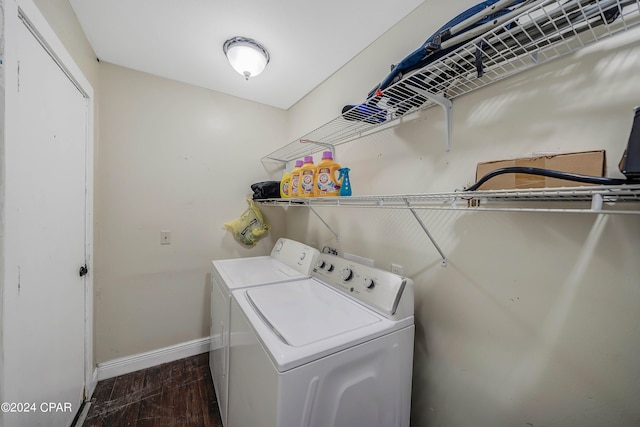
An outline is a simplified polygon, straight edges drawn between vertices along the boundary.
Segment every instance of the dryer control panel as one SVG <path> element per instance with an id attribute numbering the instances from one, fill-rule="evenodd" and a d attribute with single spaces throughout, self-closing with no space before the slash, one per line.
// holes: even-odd
<path id="1" fill-rule="evenodd" d="M 271 257 L 283 263 L 301 273 L 306 275 L 310 275 L 320 254 L 318 250 L 299 242 L 289 239 L 283 238 L 279 238 L 271 252 Z"/>
<path id="2" fill-rule="evenodd" d="M 400 319 L 414 314 L 413 303 L 413 283 L 410 279 L 382 270 L 339 257 L 327 254 L 321 253 L 318 258 L 312 273 L 312 277 L 333 288 L 345 294 L 388 318 Z"/>

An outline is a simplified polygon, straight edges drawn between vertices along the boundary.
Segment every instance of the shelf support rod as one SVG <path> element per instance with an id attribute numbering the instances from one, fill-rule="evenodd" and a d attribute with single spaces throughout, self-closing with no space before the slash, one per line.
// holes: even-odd
<path id="1" fill-rule="evenodd" d="M 452 101 L 448 99 L 443 96 L 434 94 L 420 88 L 415 88 L 413 86 L 411 90 L 417 93 L 434 102 L 442 107 L 444 111 L 446 123 L 446 151 L 449 152 L 451 147 L 452 119 Z"/>
<path id="2" fill-rule="evenodd" d="M 310 204 L 306 204 L 309 208 L 319 219 L 325 226 L 334 236 L 337 242 L 338 240 L 339 242 L 339 238 L 338 236 L 327 223 L 316 211 Z"/>
<path id="3" fill-rule="evenodd" d="M 424 223 L 415 211 L 416 210 L 412 208 L 408 199 L 404 199 L 405 202 L 410 211 L 433 245 L 441 257 L 442 259 L 441 264 L 442 268 L 447 266 L 447 261 L 446 257 L 441 249 L 433 237 Z"/>

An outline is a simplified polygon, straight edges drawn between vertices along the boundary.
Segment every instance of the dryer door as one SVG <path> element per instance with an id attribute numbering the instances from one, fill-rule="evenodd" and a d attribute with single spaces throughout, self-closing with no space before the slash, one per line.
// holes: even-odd
<path id="1" fill-rule="evenodd" d="M 314 279 L 308 279 L 303 281 L 289 282 L 271 285 L 233 292 L 233 296 L 241 307 L 279 372 L 284 372 L 318 359 L 391 332 L 405 326 L 397 322 L 391 321 Z"/>
<path id="2" fill-rule="evenodd" d="M 282 340 L 286 344 L 296 347 L 301 347 L 337 336 L 381 321 L 379 316 L 360 305 L 340 295 L 334 291 L 312 280 L 301 282 L 284 283 L 277 286 L 262 287 L 248 290 L 246 294 L 256 311 L 263 319 Z"/>

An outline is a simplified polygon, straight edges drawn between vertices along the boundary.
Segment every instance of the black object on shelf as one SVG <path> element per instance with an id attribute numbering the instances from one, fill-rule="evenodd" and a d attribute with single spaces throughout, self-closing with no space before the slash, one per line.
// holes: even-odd
<path id="1" fill-rule="evenodd" d="M 254 193 L 252 199 L 255 200 L 265 199 L 280 198 L 280 181 L 263 181 L 251 185 L 251 188 Z"/>
<path id="2" fill-rule="evenodd" d="M 537 175 L 578 182 L 601 185 L 620 185 L 632 183 L 630 180 L 585 175 L 532 167 L 521 167 L 515 166 L 496 169 L 488 173 L 470 187 L 465 189 L 465 191 L 477 191 L 481 185 L 490 179 L 501 174 L 513 173 Z"/>
<path id="3" fill-rule="evenodd" d="M 627 147 L 620 163 L 620 170 L 627 178 L 634 179 L 640 179 L 640 107 L 636 107 L 632 128 Z"/>

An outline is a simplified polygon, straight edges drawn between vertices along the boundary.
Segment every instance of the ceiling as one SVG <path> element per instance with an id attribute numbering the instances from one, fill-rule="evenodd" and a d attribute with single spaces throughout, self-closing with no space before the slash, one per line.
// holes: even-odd
<path id="1" fill-rule="evenodd" d="M 223 0 L 69 0 L 98 59 L 114 64 L 285 109 L 290 107 L 330 76 L 425 0 L 390 1 L 386 0 L 248 0 L 237 1 Z M 234 36 L 250 37 L 264 45 L 270 52 L 271 60 L 263 74 L 247 80 L 233 70 L 227 61 L 222 49 L 223 43 Z"/>

